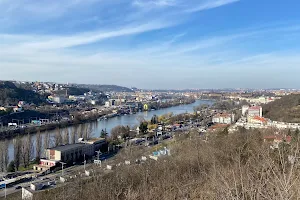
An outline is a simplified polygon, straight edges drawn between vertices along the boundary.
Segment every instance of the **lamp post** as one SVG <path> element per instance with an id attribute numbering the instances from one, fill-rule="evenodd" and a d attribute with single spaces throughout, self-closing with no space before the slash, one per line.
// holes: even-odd
<path id="1" fill-rule="evenodd" d="M 100 151 L 95 151 L 97 154 L 97 159 L 99 163 L 100 163 L 100 168 L 101 166 L 100 155 L 101 154 L 103 153 L 99 150 Z M 100 161 L 100 162 L 99 162 L 99 161 Z"/>
<path id="2" fill-rule="evenodd" d="M 64 168 L 64 165 L 67 163 L 61 162 L 60 163 L 62 166 L 62 177 L 64 174 L 64 170 L 63 172 Z"/>
<path id="3" fill-rule="evenodd" d="M 84 155 L 84 163 L 83 161 L 84 165 L 84 170 L 86 170 L 86 164 L 85 153 Z"/>

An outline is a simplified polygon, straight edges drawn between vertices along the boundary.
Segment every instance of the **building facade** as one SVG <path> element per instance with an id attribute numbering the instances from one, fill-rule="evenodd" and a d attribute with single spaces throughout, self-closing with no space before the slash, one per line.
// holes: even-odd
<path id="1" fill-rule="evenodd" d="M 248 109 L 248 116 L 252 117 L 257 116 L 262 117 L 263 113 L 262 115 L 262 107 L 260 106 L 253 106 L 249 108 Z"/>
<path id="2" fill-rule="evenodd" d="M 86 141 L 81 141 L 78 143 L 58 146 L 53 148 L 49 148 L 45 150 L 45 158 L 41 159 L 39 165 L 34 165 L 34 170 L 42 171 L 51 170 L 51 168 L 55 168 L 56 167 L 58 163 L 63 162 L 68 164 L 71 165 L 75 162 L 83 161 L 84 157 L 91 157 L 96 153 L 94 152 L 108 145 L 104 138 L 94 138 Z"/>
<path id="3" fill-rule="evenodd" d="M 213 123 L 228 124 L 232 124 L 234 121 L 234 114 L 221 113 L 223 114 L 218 114 L 214 116 L 213 115 L 212 121 Z"/>

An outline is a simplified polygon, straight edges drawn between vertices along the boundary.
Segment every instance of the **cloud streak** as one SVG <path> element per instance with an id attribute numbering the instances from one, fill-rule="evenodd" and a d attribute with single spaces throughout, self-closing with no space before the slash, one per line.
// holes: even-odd
<path id="1" fill-rule="evenodd" d="M 195 7 L 186 9 L 185 12 L 197 12 L 201 11 L 215 8 L 223 6 L 229 4 L 235 3 L 239 1 L 240 0 L 217 0 L 215 1 L 208 1 Z"/>
<path id="2" fill-rule="evenodd" d="M 0 0 L 0 21 L 5 19 L 10 26 L 0 26 L 0 79 L 9 79 L 32 80 L 37 79 L 64 82 L 107 83 L 151 88 L 180 88 L 182 83 L 186 83 L 184 87 L 200 87 L 215 86 L 212 80 L 223 80 L 239 70 L 243 79 L 248 79 L 253 69 L 277 69 L 277 72 L 270 71 L 270 75 L 282 72 L 281 65 L 292 67 L 300 63 L 299 55 L 293 51 L 290 55 L 283 47 L 269 40 L 270 36 L 283 43 L 291 42 L 296 44 L 300 36 L 298 23 L 275 25 L 271 27 L 259 26 L 248 28 L 228 30 L 221 30 L 206 34 L 199 29 L 184 26 L 195 16 L 195 12 L 199 12 L 220 7 L 238 2 L 238 0 L 147 0 L 113 0 L 109 1 L 99 0 L 78 1 L 64 0 L 48 5 L 50 1 L 17 0 L 13 2 Z M 257 83 L 264 84 L 262 75 L 258 75 Z M 17 24 L 29 18 L 33 20 L 23 25 Z M 205 81 L 207 86 L 200 86 L 199 80 Z M 254 44 L 262 45 L 253 51 Z M 230 80 L 232 84 L 238 84 L 238 80 Z M 144 77 L 136 74 L 145 74 L 149 79 Z M 21 7 L 29 2 L 32 4 Z M 13 72 L 5 69 L 12 68 Z M 288 72 L 291 77 L 294 73 Z M 14 32 L 15 27 L 18 31 Z M 152 85 L 154 81 L 156 85 Z"/>

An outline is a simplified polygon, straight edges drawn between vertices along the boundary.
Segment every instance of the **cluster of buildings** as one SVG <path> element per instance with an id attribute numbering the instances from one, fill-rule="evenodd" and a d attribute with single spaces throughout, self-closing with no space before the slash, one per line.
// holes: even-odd
<path id="1" fill-rule="evenodd" d="M 57 94 L 50 95 L 48 96 L 47 101 L 50 103 L 60 104 L 65 103 L 83 102 L 85 102 L 89 103 L 93 105 L 95 105 L 99 102 L 98 93 L 95 93 L 91 91 L 83 94 L 84 95 L 68 95 L 67 90 L 65 95 L 55 95 Z"/>
<path id="2" fill-rule="evenodd" d="M 265 104 L 275 101 L 276 99 L 280 99 L 282 97 L 272 97 L 260 96 L 262 97 L 252 98 L 239 98 L 239 100 L 244 100 L 249 103 L 254 104 L 260 105 L 261 104 Z"/>
<path id="3" fill-rule="evenodd" d="M 263 110 L 261 106 L 251 106 L 246 105 L 242 106 L 242 116 L 245 117 L 246 117 L 248 123 L 252 124 L 256 124 L 265 125 L 269 122 L 268 121 L 267 119 L 263 117 Z"/>
<path id="4" fill-rule="evenodd" d="M 27 84 L 31 85 L 31 86 L 35 92 L 42 94 L 55 92 L 56 91 L 64 90 L 65 88 L 66 87 L 70 85 L 66 84 L 60 84 L 49 82 L 20 82 L 23 84 Z"/>
<path id="5" fill-rule="evenodd" d="M 28 104 L 24 101 L 19 101 L 17 105 L 13 106 L 7 106 L 3 107 L 5 106 L 0 106 L 0 111 L 5 111 L 5 112 L 11 109 L 14 113 L 21 112 L 25 111 L 24 110 L 24 108 L 28 107 L 30 105 Z"/>

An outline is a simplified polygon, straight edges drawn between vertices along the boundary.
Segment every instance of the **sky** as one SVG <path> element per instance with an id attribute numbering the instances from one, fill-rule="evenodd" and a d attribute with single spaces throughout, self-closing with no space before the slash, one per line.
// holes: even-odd
<path id="1" fill-rule="evenodd" d="M 227 88 L 300 88 L 299 76 L 300 72 L 300 0 L 163 0 L 0 0 L 0 80 L 45 81 L 67 83 L 111 84 L 148 89 L 180 89 Z"/>

